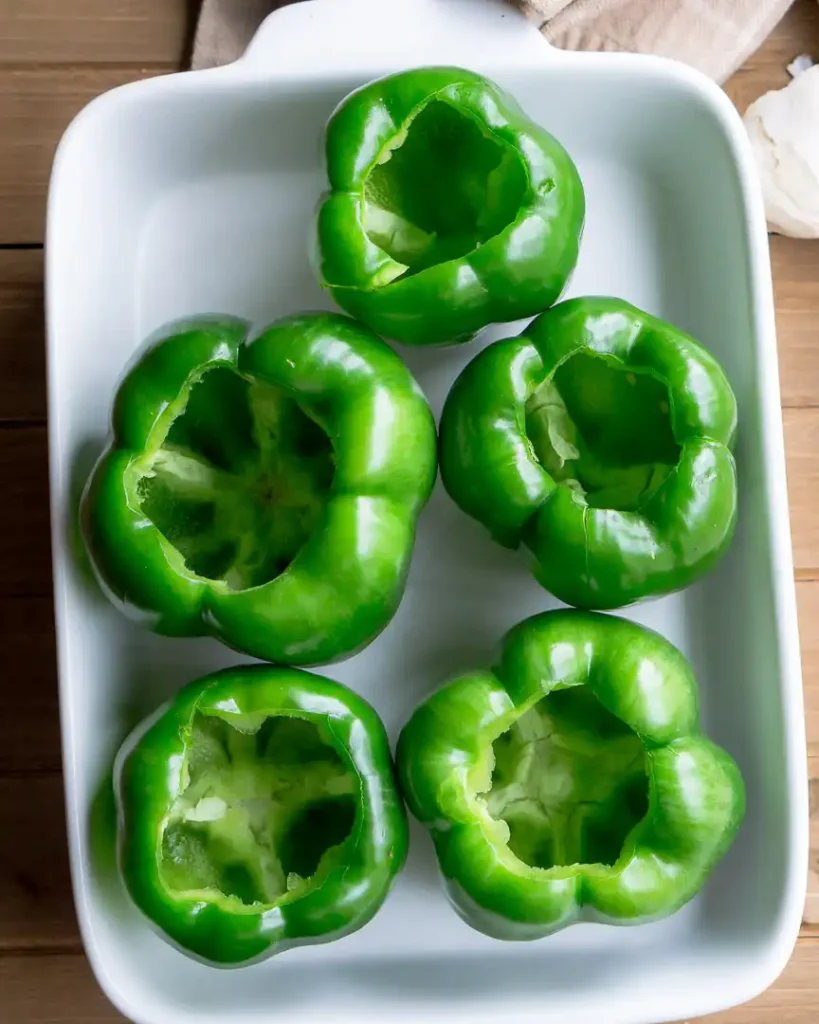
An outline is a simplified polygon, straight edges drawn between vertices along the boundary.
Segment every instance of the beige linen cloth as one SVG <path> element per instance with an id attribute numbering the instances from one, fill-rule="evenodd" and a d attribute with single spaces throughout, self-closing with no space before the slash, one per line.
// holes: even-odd
<path id="1" fill-rule="evenodd" d="M 579 50 L 621 50 L 663 55 L 687 62 L 721 83 L 764 41 L 793 0 L 510 0 L 523 10 L 554 46 Z M 204 0 L 194 43 L 192 67 L 201 68 L 225 64 L 240 57 L 263 17 L 291 0 Z"/>

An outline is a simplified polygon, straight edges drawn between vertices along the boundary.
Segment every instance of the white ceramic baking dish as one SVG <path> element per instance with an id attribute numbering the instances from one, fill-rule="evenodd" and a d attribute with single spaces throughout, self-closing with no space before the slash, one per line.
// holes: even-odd
<path id="1" fill-rule="evenodd" d="M 632 55 L 556 53 L 512 8 L 486 0 L 316 0 L 280 10 L 264 24 L 244 60 L 224 69 L 159 78 L 118 89 L 93 102 L 69 128 L 56 157 L 49 207 L 47 272 L 53 549 L 67 811 L 76 904 L 86 949 L 101 985 L 121 1011 L 141 1024 L 281 1022 L 559 1022 L 563 1024 L 633 1024 L 696 1016 L 749 999 L 774 981 L 793 949 L 805 890 L 807 827 L 803 715 L 769 264 L 763 213 L 739 119 L 720 89 L 681 65 Z M 731 852 L 698 898 L 670 920 L 629 930 L 584 924 L 534 944 L 502 944 L 471 931 L 447 906 L 427 835 L 413 831 L 410 861 L 382 912 L 362 931 L 337 943 L 294 951 L 238 972 L 209 969 L 176 953 L 149 929 L 91 851 L 90 808 L 120 741 L 135 721 L 187 680 L 238 658 L 213 642 L 159 639 L 126 622 L 89 584 L 76 558 L 72 524 L 78 489 L 104 441 L 112 391 L 128 358 L 149 332 L 168 319 L 204 310 L 239 314 L 261 324 L 281 314 L 328 305 L 309 268 L 307 246 L 313 212 L 322 185 L 321 130 L 334 105 L 355 86 L 394 69 L 440 62 L 461 64 L 494 77 L 567 146 L 579 165 L 588 193 L 587 230 L 571 294 L 611 292 L 676 323 L 710 346 L 725 366 L 739 399 L 741 511 L 735 542 L 725 561 L 702 583 L 686 593 L 635 609 L 633 617 L 662 631 L 692 658 L 701 681 L 706 729 L 738 759 L 747 783 L 748 817 Z M 373 701 L 394 737 L 416 701 L 458 669 L 485 665 L 503 631 L 523 617 L 553 604 L 518 561 L 457 510 L 439 487 L 423 517 L 407 595 L 393 624 L 368 650 L 329 672 Z M 402 351 L 437 412 L 454 377 L 482 343 L 438 351 Z"/>

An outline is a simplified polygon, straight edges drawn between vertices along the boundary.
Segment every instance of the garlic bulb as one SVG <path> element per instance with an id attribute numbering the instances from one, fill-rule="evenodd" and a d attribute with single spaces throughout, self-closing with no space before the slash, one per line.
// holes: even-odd
<path id="1" fill-rule="evenodd" d="M 785 88 L 767 93 L 750 105 L 744 118 L 761 179 L 769 230 L 794 237 L 819 238 L 819 65 L 805 66 L 805 60 L 796 60 L 792 66 L 795 77 Z"/>

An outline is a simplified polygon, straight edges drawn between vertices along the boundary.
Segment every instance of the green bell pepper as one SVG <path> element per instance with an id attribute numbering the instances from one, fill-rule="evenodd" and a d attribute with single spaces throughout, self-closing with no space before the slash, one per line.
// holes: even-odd
<path id="1" fill-rule="evenodd" d="M 737 513 L 736 467 L 731 451 L 737 423 L 736 401 L 727 379 L 714 357 L 684 332 L 616 298 L 593 297 L 567 300 L 538 316 L 518 337 L 491 344 L 466 367 L 447 398 L 440 423 L 440 461 L 442 480 L 450 496 L 463 510 L 486 526 L 498 542 L 513 549 L 522 542 L 532 551 L 538 581 L 559 599 L 577 607 L 609 609 L 681 589 L 710 570 L 730 545 Z"/>
<path id="2" fill-rule="evenodd" d="M 557 301 L 576 264 L 585 213 L 584 191 L 577 169 L 562 146 L 522 111 L 515 100 L 492 82 L 472 72 L 452 67 L 429 67 L 396 74 L 367 85 L 347 98 L 332 116 L 326 132 L 326 162 L 330 188 L 319 210 L 317 230 L 321 279 L 340 306 L 379 333 L 409 345 L 432 345 L 466 341 L 488 324 L 532 316 Z"/>
<path id="3" fill-rule="evenodd" d="M 130 370 L 115 397 L 112 444 L 92 474 L 82 505 L 83 530 L 94 567 L 109 596 L 157 632 L 179 636 L 212 634 L 231 647 L 268 661 L 313 665 L 346 656 L 370 642 L 387 624 L 401 601 L 413 545 L 417 518 L 432 489 L 436 472 L 436 428 L 425 398 L 402 360 L 380 339 L 344 316 L 312 313 L 280 320 L 247 344 L 248 325 L 238 320 L 202 318 L 168 327 Z"/>
<path id="4" fill-rule="evenodd" d="M 699 732 L 697 683 L 683 655 L 660 635 L 614 616 L 565 610 L 533 616 L 508 632 L 495 670 L 466 673 L 432 695 L 414 714 L 398 739 L 397 762 L 405 797 L 412 812 L 430 829 L 451 902 L 469 924 L 499 939 L 535 939 L 582 919 L 629 925 L 669 915 L 694 896 L 730 845 L 744 815 L 744 785 L 734 761 Z"/>
<path id="5" fill-rule="evenodd" d="M 114 770 L 120 873 L 133 902 L 172 943 L 191 955 L 219 965 L 237 965 L 264 958 L 294 946 L 334 940 L 363 926 L 378 911 L 405 859 L 408 839 L 405 812 L 396 788 L 388 740 L 378 714 L 365 701 L 339 683 L 295 669 L 248 665 L 215 673 L 188 685 L 166 706 L 136 729 L 119 751 Z"/>

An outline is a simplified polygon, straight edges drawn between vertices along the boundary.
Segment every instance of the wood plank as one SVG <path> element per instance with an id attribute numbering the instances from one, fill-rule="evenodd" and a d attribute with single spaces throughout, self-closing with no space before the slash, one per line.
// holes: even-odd
<path id="1" fill-rule="evenodd" d="M 96 96 L 121 84 L 172 70 L 171 66 L 158 64 L 149 68 L 122 67 L 95 69 L 0 70 L 0 245 L 28 243 L 43 242 L 47 184 L 54 152 L 61 135 L 75 114 Z"/>
<path id="2" fill-rule="evenodd" d="M 819 515 L 817 511 L 817 496 L 819 492 L 819 408 L 792 408 L 784 410 L 784 428 L 787 459 L 788 488 L 794 559 L 797 575 L 813 577 L 819 576 Z"/>
<path id="3" fill-rule="evenodd" d="M 25 685 L 8 687 L 4 701 L 5 714 L 0 719 L 0 777 L 11 772 L 16 776 L 47 771 L 58 772 L 60 765 L 59 726 L 51 598 L 0 600 L 0 647 L 4 653 L 9 679 L 24 680 Z M 816 631 L 806 627 L 816 621 L 819 610 L 819 582 L 798 583 L 799 610 L 802 626 L 803 660 L 812 799 L 812 874 L 805 920 L 819 927 L 819 642 L 816 638 Z"/>
<path id="4" fill-rule="evenodd" d="M 18 839 L 0 844 L 0 904 L 4 911 L 0 919 L 0 951 L 66 948 L 76 948 L 78 936 L 71 894 L 65 835 L 62 779 L 59 772 L 36 774 L 18 774 L 0 779 L 0 835 Z M 804 917 L 808 930 L 819 925 L 819 756 L 810 758 L 811 826 L 811 846 L 808 888 Z"/>
<path id="5" fill-rule="evenodd" d="M 814 1024 L 819 1017 L 819 987 L 816 982 L 819 977 L 819 941 L 811 938 L 804 938 L 799 941 L 789 964 L 776 983 L 765 993 L 750 1003 L 724 1013 L 703 1018 L 710 1024 L 773 1024 Z"/>
<path id="6" fill-rule="evenodd" d="M 61 763 L 59 715 L 56 668 L 56 654 L 53 619 L 53 604 L 50 596 L 32 597 L 0 598 L 0 647 L 4 664 L 3 713 L 0 717 L 0 775 L 60 770 Z"/>
<path id="7" fill-rule="evenodd" d="M 45 429 L 39 425 L 3 431 L 0 447 L 0 471 L 6 483 L 6 501 L 0 504 L 0 577 L 9 596 L 46 594 L 50 587 L 50 567 L 48 551 L 47 468 L 47 442 Z M 798 575 L 803 578 L 819 577 L 819 517 L 816 513 L 816 496 L 819 492 L 819 408 L 785 409 L 784 419 L 787 452 L 789 493 L 795 562 Z"/>
<path id="8" fill-rule="evenodd" d="M 18 756 L 26 770 L 57 766 L 57 752 L 49 753 L 49 745 L 56 740 L 56 718 L 45 719 L 41 738 L 36 725 L 54 701 L 54 649 L 51 628 L 51 574 L 47 496 L 47 437 L 43 426 L 0 430 L 0 473 L 6 482 L 5 501 L 0 504 L 0 618 L 4 647 L 15 668 L 34 681 L 20 693 L 28 710 L 21 709 L 13 721 L 0 726 L 0 772 L 12 766 Z M 815 498 L 819 490 L 819 409 L 786 410 L 792 515 L 799 572 L 819 577 L 819 519 L 815 512 Z M 819 618 L 819 583 L 802 580 L 797 585 L 802 642 L 808 733 L 811 752 L 819 755 L 819 634 L 812 626 Z M 76 487 L 78 493 L 84 482 L 80 478 Z"/>
<path id="9" fill-rule="evenodd" d="M 35 956 L 11 956 L 0 959 L 0 989 L 3 993 L 4 1008 L 8 1022 L 31 1024 L 112 1024 L 124 1020 L 109 1004 L 98 988 L 85 958 L 77 955 L 57 954 Z M 819 988 L 815 985 L 819 972 L 819 940 L 800 939 L 791 961 L 776 984 L 763 995 L 745 1006 L 705 1019 L 711 1024 L 772 1024 L 814 1024 L 819 1014 Z"/>
<path id="10" fill-rule="evenodd" d="M 819 405 L 819 346 L 815 342 L 815 319 L 819 304 L 819 245 L 813 242 L 771 235 L 771 253 L 776 302 L 782 400 L 784 406 Z M 742 114 L 752 101 L 767 91 L 784 87 L 790 80 L 786 67 L 792 59 L 803 52 L 819 57 L 819 6 L 812 0 L 797 0 L 765 43 L 726 84 L 726 91 Z"/>
<path id="11" fill-rule="evenodd" d="M 0 127 L 0 168 L 0 244 L 42 241 L 43 217 L 46 182 L 52 156 L 60 135 L 73 115 L 95 95 L 124 82 L 178 67 L 177 57 L 168 62 L 160 50 L 150 58 L 153 68 L 10 70 L 0 71 Z M 749 69 L 740 73 L 743 81 L 752 81 L 755 93 L 782 83 L 782 54 L 792 52 L 797 39 L 807 50 L 819 17 L 814 4 L 801 3 L 787 19 L 784 27 L 764 49 L 756 64 L 749 62 Z M 55 10 L 66 8 L 59 0 L 37 0 L 42 5 L 53 3 Z M 66 10 L 65 21 L 73 20 Z"/>
<path id="12" fill-rule="evenodd" d="M 45 414 L 45 382 L 43 300 L 43 260 L 41 251 L 0 250 L 0 419 L 42 419 Z M 782 396 L 784 406 L 819 406 L 819 345 L 817 341 L 816 312 L 819 308 L 819 243 L 773 236 L 771 240 L 773 272 L 775 285 Z"/>
<path id="13" fill-rule="evenodd" d="M 35 681 L 18 695 L 34 702 L 17 704 L 5 722 L 16 726 L 20 738 L 4 737 L 9 761 L 0 753 L 0 770 L 32 771 L 57 759 L 56 719 L 53 706 L 53 642 L 43 655 L 44 637 L 50 636 L 48 567 L 46 520 L 36 510 L 45 508 L 45 435 L 26 431 L 0 432 L 0 465 L 5 469 L 21 468 L 22 476 L 8 500 L 12 508 L 0 513 L 18 533 L 26 556 L 18 555 L 10 543 L 0 554 L 0 582 L 26 598 L 0 606 L 0 619 L 8 622 L 5 646 L 14 667 L 29 665 Z M 40 955 L 0 957 L 1 1018 L 16 1022 L 111 1022 L 121 1020 L 98 990 L 83 956 Z M 819 403 L 819 346 L 812 343 L 813 320 L 819 307 L 819 246 L 775 237 L 772 242 L 781 354 L 783 402 L 790 407 Z M 53 851 L 64 851 L 64 836 L 45 831 L 43 848 L 52 851 L 47 863 L 33 862 L 31 855 L 0 860 L 0 903 L 3 921 L 14 923 L 6 934 L 0 922 L 0 942 L 39 950 L 53 936 L 58 944 L 72 946 L 76 941 L 64 860 L 54 866 Z M 0 242 L 39 241 L 43 190 L 50 157 L 37 156 L 46 145 L 52 149 L 62 128 L 55 109 L 64 103 L 60 76 L 49 73 L 54 81 L 54 96 L 16 99 L 34 126 L 34 156 L 12 152 L 0 134 L 0 225 L 13 223 L 3 214 L 21 201 L 9 183 L 28 175 L 31 165 L 40 173 L 40 196 L 28 192 L 22 201 L 29 206 L 17 214 L 19 223 L 36 226 L 29 237 L 0 237 Z M 786 413 L 791 500 L 798 565 L 803 575 L 819 568 L 819 526 L 810 493 L 816 495 L 816 423 L 809 411 Z M 807 1024 L 819 1018 L 816 978 L 819 974 L 819 943 L 803 939 L 787 972 L 775 987 L 751 1005 L 711 1019 L 720 1024 Z M 22 331 L 37 330 L 31 297 L 15 298 L 12 280 L 10 304 L 17 303 L 17 313 L 5 313 L 4 286 L 0 284 L 0 408 L 4 417 L 25 419 L 42 415 L 41 371 L 35 352 L 5 351 L 6 323 L 18 316 Z M 805 30 L 817 20 L 814 0 L 802 0 L 761 54 L 737 79 L 739 102 L 744 105 L 767 88 L 785 84 L 784 64 L 800 51 L 818 52 L 817 38 Z M 35 800 L 20 795 L 21 776 L 0 783 L 0 835 L 40 836 L 42 811 L 51 825 L 62 822 L 61 793 L 54 776 L 33 776 L 41 792 Z M 814 756 L 819 738 L 819 640 L 814 641 L 812 625 L 819 610 L 819 587 L 800 581 L 798 588 L 804 659 L 809 739 Z M 813 760 L 812 876 L 806 918 L 813 919 L 811 900 L 819 899 L 819 827 L 816 820 L 818 762 Z M 0 124 L 15 92 L 3 86 L 10 73 L 0 71 Z M 27 122 L 16 113 L 17 123 L 10 135 L 18 146 Z M 51 125 L 49 142 L 36 109 L 42 102 Z M 71 0 L 72 10 L 91 6 L 91 0 Z M 81 76 L 75 98 L 94 76 Z M 46 0 L 28 0 L 26 8 L 46 7 Z M 56 46 L 54 57 L 40 56 L 43 61 L 66 59 Z M 27 268 L 15 271 L 10 260 L 7 273 L 26 276 Z M 8 402 L 22 401 L 22 410 L 8 411 Z M 35 291 L 34 275 L 20 286 Z M 15 879 L 15 888 L 3 889 L 3 879 Z M 95 94 L 87 89 L 77 107 Z M 54 873 L 60 891 L 47 884 Z M 31 844 L 22 842 L 18 844 L 27 855 Z M 135 6 L 113 1 L 108 7 Z M 0 262 L 0 282 L 7 277 Z M 91 60 L 102 59 L 96 47 Z M 24 874 L 31 867 L 34 882 Z M 36 218 L 30 212 L 39 203 Z"/>
<path id="14" fill-rule="evenodd" d="M 47 441 L 45 429 L 41 425 L 3 431 L 0 447 L 0 472 L 6 484 L 6 501 L 0 504 L 0 580 L 5 586 L 5 595 L 42 595 L 50 592 L 50 566 L 48 546 L 47 471 Z M 788 455 L 788 475 L 795 564 L 800 577 L 819 577 L 819 517 L 816 513 L 816 496 L 819 492 L 819 408 L 785 409 L 785 430 Z"/>
<path id="15" fill-rule="evenodd" d="M 726 91 L 742 114 L 751 102 L 768 90 L 781 88 L 788 83 L 787 65 L 798 55 L 807 53 L 815 58 L 819 55 L 819 9 L 813 0 L 797 0 L 764 44 L 732 77 L 726 84 Z"/>
<path id="16" fill-rule="evenodd" d="M 43 301 L 43 260 L 41 251 L 0 250 L 0 419 L 42 419 L 45 414 L 45 383 Z M 819 345 L 817 341 L 816 312 L 819 308 L 819 243 L 772 235 L 771 250 L 775 288 L 782 397 L 783 406 L 819 406 Z"/>
<path id="17" fill-rule="evenodd" d="M 0 250 L 0 419 L 42 419 L 45 415 L 45 347 L 43 305 L 43 257 L 41 251 Z M 785 407 L 819 406 L 819 347 L 817 343 L 816 312 L 819 308 L 819 243 L 772 235 L 771 242 L 773 274 L 775 284 L 782 399 Z"/>
<path id="18" fill-rule="evenodd" d="M 60 834 L 44 843 L 49 857 L 63 856 L 62 830 L 62 791 L 58 773 L 60 768 L 59 725 L 50 598 L 0 601 L 0 649 L 4 650 L 7 678 L 24 683 L 7 687 L 4 702 L 4 715 L 0 717 L 0 835 L 32 835 L 27 826 L 5 820 L 9 814 L 27 814 L 26 799 L 14 798 L 14 793 L 25 793 L 30 778 L 52 809 L 48 816 L 60 818 Z M 819 727 L 819 650 L 814 631 L 802 630 L 811 784 L 811 871 L 805 921 L 819 927 Z M 5 912 L 16 904 L 3 893 L 2 880 L 16 875 L 2 859 L 4 845 L 0 843 L 0 905 L 5 909 L 0 918 L 0 949 L 8 938 L 3 928 L 20 926 L 16 913 Z M 819 582 L 798 584 L 800 616 L 804 623 L 815 622 L 819 601 Z M 6 856 L 18 856 L 26 860 L 31 843 L 6 844 Z M 63 922 L 70 919 L 68 895 L 58 915 Z M 29 909 L 24 916 L 28 928 L 34 918 Z M 37 940 L 46 945 L 49 933 L 45 933 Z"/>
<path id="19" fill-rule="evenodd" d="M 190 0 L 44 0 L 0 0 L 0 63 L 150 63 L 165 62 L 179 64 L 186 57 L 195 6 Z"/>
<path id="20" fill-rule="evenodd" d="M 72 897 L 68 862 L 62 778 L 58 772 L 41 775 L 20 775 L 0 779 L 0 873 L 0 950 L 76 949 L 79 942 Z M 3 1018 L 0 1011 L 0 1019 L 15 1021 L 22 1018 Z"/>
<path id="21" fill-rule="evenodd" d="M 125 1020 L 110 1004 L 97 985 L 86 958 L 82 955 L 49 955 L 0 957 L 0 991 L 2 995 L 2 1020 L 11 1024 L 114 1024 Z"/>
<path id="22" fill-rule="evenodd" d="M 30 251 L 0 250 L 0 423 L 5 420 L 32 420 L 41 422 L 45 419 L 46 401 L 44 316 L 43 309 L 43 253 L 39 250 Z"/>
<path id="23" fill-rule="evenodd" d="M 819 581 L 798 581 L 796 586 L 800 631 L 807 738 L 809 755 L 819 758 L 819 632 L 815 627 L 819 619 Z M 819 761 L 816 768 L 819 776 Z M 819 852 L 819 841 L 816 848 Z"/>
<path id="24" fill-rule="evenodd" d="M 9 688 L 5 701 L 6 714 L 0 720 L 0 835 L 38 836 L 36 842 L 0 844 L 0 905 L 5 909 L 0 919 L 0 947 L 49 948 L 55 943 L 70 944 L 75 937 L 69 887 L 54 888 L 66 881 L 65 848 L 62 821 L 62 787 L 59 775 L 58 717 L 53 662 L 50 602 L 46 599 L 17 600 L 0 603 L 0 641 L 12 679 L 25 679 L 25 685 Z M 804 920 L 819 926 L 819 734 L 816 729 L 815 699 L 817 694 L 817 649 L 810 646 L 813 636 L 810 632 L 804 658 L 810 747 L 811 807 L 811 872 Z M 819 599 L 819 582 L 799 583 L 800 609 L 812 622 Z M 39 852 L 48 860 L 46 872 L 40 872 Z M 31 826 L 42 817 L 46 834 Z M 51 909 L 42 913 L 38 901 L 45 901 Z M 44 893 L 37 887 L 45 878 L 47 887 Z"/>
<path id="25" fill-rule="evenodd" d="M 819 756 L 815 755 L 809 758 L 809 796 L 810 818 L 810 847 L 808 883 L 804 919 L 806 927 L 815 933 L 819 935 Z"/>
<path id="26" fill-rule="evenodd" d="M 0 504 L 0 593 L 9 600 L 19 597 L 48 596 L 51 592 L 50 541 L 47 470 L 47 441 L 45 427 L 37 426 L 2 430 L 0 434 L 0 477 L 3 481 L 3 500 Z"/>
<path id="27" fill-rule="evenodd" d="M 782 406 L 819 406 L 819 344 L 817 340 L 817 315 L 819 311 L 819 242 L 795 239 L 775 235 L 770 236 L 772 269 L 774 281 Z"/>
<path id="28" fill-rule="evenodd" d="M 44 573 L 38 584 L 43 593 L 0 598 L 0 644 L 10 679 L 25 681 L 23 685 L 8 686 L 4 698 L 5 715 L 0 716 L 0 774 L 59 770 L 60 764 L 59 727 L 55 647 L 50 577 Z M 819 758 L 819 634 L 813 626 L 819 619 L 819 581 L 799 581 L 797 587 L 801 638 L 808 752 L 813 758 Z M 819 856 L 819 834 L 815 844 Z M 815 773 L 819 778 L 819 761 Z"/>

